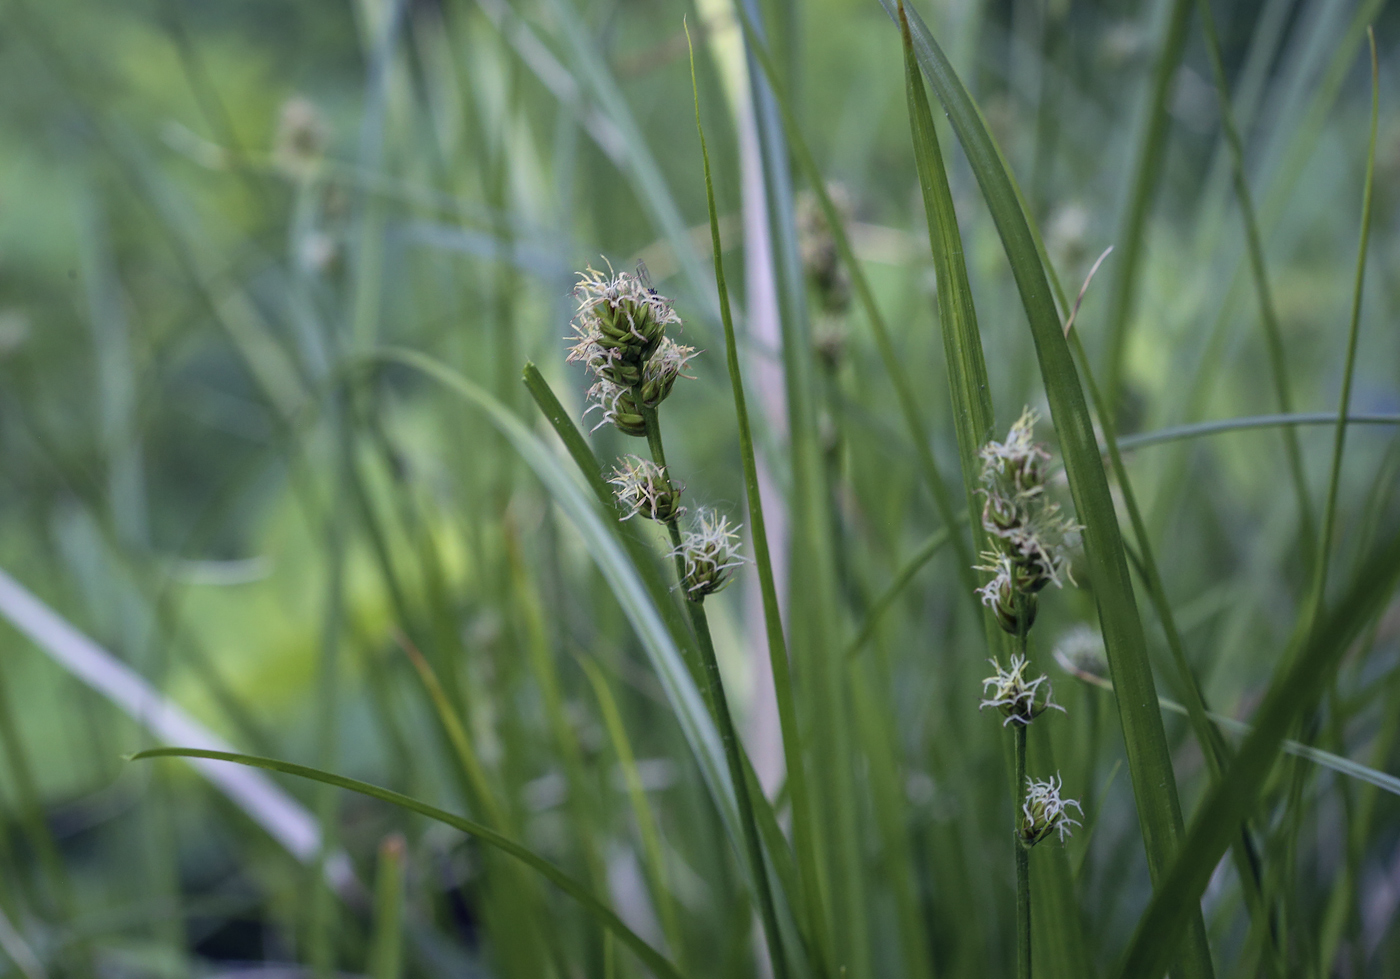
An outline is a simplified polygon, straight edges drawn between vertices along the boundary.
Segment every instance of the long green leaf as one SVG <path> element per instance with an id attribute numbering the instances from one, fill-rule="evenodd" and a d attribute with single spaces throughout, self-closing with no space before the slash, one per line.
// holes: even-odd
<path id="1" fill-rule="evenodd" d="M 655 817 L 645 792 L 633 750 L 622 717 L 607 681 L 598 665 L 590 658 L 580 658 L 579 663 L 594 690 L 600 712 L 621 768 L 646 860 L 649 881 L 664 933 L 677 962 L 684 961 L 682 937 L 675 898 L 669 886 L 665 855 Z"/>
<path id="2" fill-rule="evenodd" d="M 1121 979 L 1158 979 L 1166 971 L 1189 917 L 1199 913 L 1199 901 L 1209 878 L 1240 822 L 1250 812 L 1279 754 L 1289 725 L 1317 702 L 1327 682 L 1354 639 L 1385 606 L 1400 579 L 1400 538 L 1398 534 L 1376 550 L 1360 569 L 1342 601 L 1320 621 L 1306 645 L 1271 686 L 1253 719 L 1253 730 L 1240 749 L 1233 764 L 1201 803 L 1174 863 L 1162 878 L 1117 972 Z"/>
<path id="3" fill-rule="evenodd" d="M 1155 63 L 1143 121 L 1142 141 L 1136 146 L 1130 194 L 1122 225 L 1115 241 L 1120 253 L 1110 288 L 1110 310 L 1104 375 L 1105 393 L 1109 403 L 1115 410 L 1121 394 L 1121 370 L 1147 221 L 1163 167 L 1170 117 L 1168 104 L 1187 40 L 1192 0 L 1171 0 L 1165 35 Z"/>
<path id="4" fill-rule="evenodd" d="M 681 974 L 663 955 L 644 941 L 584 885 L 529 849 L 483 825 L 445 811 L 414 798 L 368 783 L 301 765 L 263 757 L 191 748 L 167 747 L 143 751 L 132 756 L 132 761 L 164 757 L 200 758 L 227 762 L 284 773 L 351 791 L 398 806 L 459 830 L 513 857 L 537 872 L 574 899 L 607 930 L 635 953 L 639 959 L 659 975 L 681 979 Z"/>
<path id="5" fill-rule="evenodd" d="M 813 917 L 822 906 L 810 801 L 787 648 L 773 570 L 759 484 L 757 464 L 737 348 L 737 343 L 723 262 L 721 240 L 709 156 L 702 122 L 692 47 L 689 55 L 695 112 L 704 173 L 713 258 L 725 343 L 727 368 L 730 377 L 738 431 L 755 562 L 759 577 L 769 658 L 773 676 L 785 764 L 792 801 L 794 847 L 800 872 L 799 890 L 790 896 L 801 901 L 799 926 L 814 951 L 819 947 L 810 939 L 823 925 Z"/>
<path id="6" fill-rule="evenodd" d="M 1231 158 L 1233 182 L 1245 230 L 1251 271 L 1258 301 L 1261 324 L 1264 331 L 1275 395 L 1282 413 L 1292 414 L 1293 406 L 1283 343 L 1265 259 L 1262 235 L 1245 169 L 1243 144 L 1235 125 L 1220 44 L 1208 0 L 1197 0 L 1216 88 L 1218 105 L 1225 138 Z M 1283 430 L 1286 455 L 1298 505 L 1301 545 L 1310 564 L 1316 547 L 1310 495 L 1303 469 L 1302 455 L 1296 430 L 1286 426 Z"/>
<path id="7" fill-rule="evenodd" d="M 818 433 L 815 367 L 806 304 L 806 290 L 795 226 L 791 157 L 775 97 L 757 61 L 754 45 L 764 43 L 764 23 L 759 0 L 739 0 L 753 29 L 745 44 L 753 119 L 757 131 L 768 235 L 777 294 L 788 429 L 788 455 L 791 467 L 790 638 L 795 670 L 809 677 L 804 705 L 811 735 L 812 765 L 824 778 L 809 783 L 812 814 L 823 858 L 817 892 L 832 903 L 815 914 L 822 924 L 811 937 L 821 945 L 821 958 L 834 970 L 844 967 L 857 976 L 871 972 L 868 903 L 856 772 L 845 664 L 839 654 L 842 604 L 837 589 L 828 482 Z"/>
<path id="8" fill-rule="evenodd" d="M 1400 778 L 1372 767 L 1291 739 L 1282 741 L 1282 751 L 1400 797 Z M 1057 655 L 1060 666 L 1085 683 L 1113 692 L 1112 680 L 1080 669 L 1068 660 Z M 1255 729 L 1251 724 L 1226 715 L 1211 712 L 1207 715 L 1214 724 L 1235 734 L 1248 735 Z M 1166 697 L 1159 697 L 1159 704 L 1164 709 L 1183 716 L 1189 716 L 1188 707 Z"/>
<path id="9" fill-rule="evenodd" d="M 1315 564 L 1312 617 L 1322 608 L 1332 546 L 1344 446 L 1348 424 L 1352 419 L 1348 412 L 1356 358 L 1371 221 L 1379 109 L 1378 60 L 1374 32 L 1368 28 L 1371 62 L 1372 96 L 1366 170 L 1364 179 L 1360 236 L 1354 279 L 1352 303 L 1339 407 L 1336 424 L 1328 490 L 1324 507 L 1322 527 Z"/>
<path id="10" fill-rule="evenodd" d="M 1342 415 L 1321 412 L 1249 416 L 1184 425 L 1121 437 L 1116 441 L 1119 449 L 1125 451 L 1158 444 L 1236 431 L 1283 426 L 1336 425 L 1343 422 Z M 1400 425 L 1400 414 L 1348 414 L 1343 421 L 1347 424 Z"/>
<path id="11" fill-rule="evenodd" d="M 915 51 L 958 136 L 998 229 L 1027 315 L 1078 518 L 1083 525 L 1087 568 L 1094 590 L 1107 653 L 1121 695 L 1117 700 L 1140 826 L 1154 883 L 1172 863 L 1183 825 L 1171 760 L 1117 519 L 1085 399 L 1035 243 L 1011 179 L 974 103 L 919 15 L 906 9 Z M 1198 909 L 1184 942 L 1178 943 L 1180 979 L 1214 975 L 1203 920 Z M 894 0 L 880 0 L 898 24 Z"/>
<path id="12" fill-rule="evenodd" d="M 750 46 L 773 91 L 795 160 L 821 207 L 842 263 L 848 271 L 869 323 L 880 357 L 891 382 L 918 459 L 941 519 L 949 528 L 955 524 L 957 511 L 945 480 L 932 452 L 931 444 L 911 382 L 897 352 L 869 282 L 851 244 L 845 225 L 832 199 L 816 161 L 802 134 L 789 102 L 784 93 L 770 55 L 757 39 L 751 23 L 739 8 Z M 969 599 L 975 603 L 974 591 L 976 587 L 973 556 L 959 531 L 949 535 L 958 557 L 957 567 Z M 970 294 L 965 309 L 971 312 Z"/>

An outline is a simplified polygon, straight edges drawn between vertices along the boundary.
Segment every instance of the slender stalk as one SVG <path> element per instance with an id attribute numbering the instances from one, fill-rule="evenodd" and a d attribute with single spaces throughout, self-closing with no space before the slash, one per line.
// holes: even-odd
<path id="1" fill-rule="evenodd" d="M 1029 722 L 1013 722 L 1014 749 L 1013 842 L 1015 853 L 1017 888 L 1016 911 L 1017 951 L 1017 979 L 1031 979 L 1031 903 L 1029 873 L 1029 847 L 1022 841 L 1018 828 L 1026 798 L 1027 784 L 1027 730 Z M 1018 590 L 1016 594 L 1016 614 L 1017 626 L 1016 647 L 1023 660 L 1028 654 L 1027 632 L 1028 595 Z"/>
<path id="2" fill-rule="evenodd" d="M 678 582 L 699 648 L 706 692 L 719 733 L 734 790 L 771 963 L 775 979 L 787 979 L 788 974 L 775 905 L 768 877 L 739 742 L 730 711 L 702 599 L 696 601 L 685 588 L 684 558 L 681 552 L 681 534 L 675 516 L 665 524 L 673 544 Z M 644 420 L 649 448 L 668 491 L 673 491 L 656 409 L 644 406 L 641 385 L 633 387 L 633 398 Z"/>
<path id="3" fill-rule="evenodd" d="M 668 490 L 674 489 L 667 464 L 656 410 L 645 406 L 642 401 L 642 392 L 639 386 L 633 389 L 633 396 L 645 423 L 648 446 L 652 459 L 661 469 Z M 678 580 L 681 584 L 682 590 L 685 576 L 683 556 L 680 551 L 682 541 L 677 519 L 673 519 L 665 523 L 671 541 Z M 690 604 L 687 596 L 686 605 Z M 708 692 L 708 684 L 704 689 Z M 715 705 L 711 703 L 712 711 Z"/>
<path id="4" fill-rule="evenodd" d="M 1029 850 L 1020 839 L 1018 833 L 1013 833 L 1013 845 L 1015 852 L 1017 891 L 1016 910 L 1017 960 L 1017 979 L 1031 979 L 1031 904 L 1029 874 Z M 1013 826 L 1018 822 L 1025 799 L 1026 783 L 1027 725 L 1013 722 L 1016 790 Z"/>

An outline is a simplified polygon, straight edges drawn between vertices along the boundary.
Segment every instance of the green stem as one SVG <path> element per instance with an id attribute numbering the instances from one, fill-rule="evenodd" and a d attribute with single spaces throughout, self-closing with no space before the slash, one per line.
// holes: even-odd
<path id="1" fill-rule="evenodd" d="M 661 470 L 663 480 L 669 493 L 674 494 L 674 487 L 670 477 L 660 431 L 658 415 L 656 409 L 647 407 L 643 404 L 641 388 L 639 384 L 633 388 L 632 396 L 644 421 L 647 441 L 652 459 Z M 671 541 L 678 580 L 683 591 L 685 577 L 684 560 L 681 550 L 682 541 L 677 519 L 665 522 Z"/>
<path id="2" fill-rule="evenodd" d="M 1014 740 L 1014 777 L 1013 844 L 1015 852 L 1017 887 L 1017 909 L 1016 920 L 1017 942 L 1017 979 L 1031 979 L 1031 908 L 1029 874 L 1029 847 L 1022 841 L 1018 829 L 1025 802 L 1027 787 L 1027 731 L 1030 713 L 1024 722 L 1012 721 Z M 1017 630 L 1015 644 L 1022 661 L 1027 657 L 1028 649 L 1027 635 L 1028 627 L 1029 596 L 1017 588 L 1014 593 L 1015 597 Z"/>
<path id="3" fill-rule="evenodd" d="M 766 869 L 763 850 L 756 823 L 740 746 L 729 708 L 702 599 L 694 600 L 685 588 L 684 558 L 681 552 L 681 537 L 677 521 L 674 517 L 665 522 L 674 548 L 678 580 L 700 652 L 702 670 L 712 710 L 726 758 L 742 825 L 744 839 L 775 979 L 787 979 L 788 975 L 775 905 Z M 662 479 L 668 491 L 673 492 L 656 410 L 643 405 L 640 386 L 634 386 L 633 398 L 644 421 L 652 459 L 662 471 Z"/>
<path id="4" fill-rule="evenodd" d="M 1029 850 L 1020 839 L 1019 833 L 1015 833 L 1013 845 L 1015 851 L 1017 890 L 1016 932 L 1017 936 L 1017 979 L 1031 979 L 1031 908 L 1029 874 Z M 1016 807 L 1013 816 L 1013 827 L 1019 820 L 1025 798 L 1026 781 L 1027 725 L 1012 722 L 1015 742 L 1015 776 L 1017 788 L 1015 797 Z"/>

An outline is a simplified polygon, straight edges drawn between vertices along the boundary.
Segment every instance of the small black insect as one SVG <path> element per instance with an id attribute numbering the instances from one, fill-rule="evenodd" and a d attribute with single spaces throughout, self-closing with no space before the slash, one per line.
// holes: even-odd
<path id="1" fill-rule="evenodd" d="M 636 266 L 636 276 L 641 282 L 651 296 L 658 296 L 658 292 L 653 285 L 648 268 L 643 260 L 639 259 Z"/>

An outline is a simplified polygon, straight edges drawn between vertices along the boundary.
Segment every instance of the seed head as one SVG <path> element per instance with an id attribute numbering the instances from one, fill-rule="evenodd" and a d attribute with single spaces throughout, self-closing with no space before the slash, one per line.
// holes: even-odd
<path id="1" fill-rule="evenodd" d="M 1010 670 L 1003 669 L 997 659 L 990 660 L 996 674 L 983 680 L 984 694 L 991 690 L 991 696 L 983 699 L 979 705 L 979 710 L 988 707 L 995 707 L 1005 715 L 1003 726 L 1013 723 L 1027 725 L 1046 710 L 1052 708 L 1063 712 L 1064 708 L 1052 702 L 1052 691 L 1049 678 L 1043 674 L 1030 682 L 1025 679 L 1026 659 L 1018 654 L 1012 654 Z M 1037 704 L 1036 698 L 1042 683 L 1045 688 L 1043 699 Z"/>
<path id="2" fill-rule="evenodd" d="M 615 470 L 609 482 L 616 487 L 615 493 L 618 503 L 627 511 L 623 521 L 638 515 L 661 522 L 671 522 L 685 510 L 679 504 L 681 489 L 672 485 L 666 476 L 666 470 L 652 462 L 629 454 Z"/>
<path id="3" fill-rule="evenodd" d="M 647 434 L 644 420 L 632 398 L 632 389 L 618 385 L 602 376 L 587 391 L 587 398 L 590 403 L 584 415 L 596 410 L 601 412 L 601 421 L 593 427 L 593 431 L 605 424 L 610 423 L 625 434 L 643 438 Z"/>
<path id="4" fill-rule="evenodd" d="M 281 106 L 273 153 L 275 163 L 285 174 L 302 179 L 309 178 L 319 168 L 329 136 L 329 127 L 314 103 L 302 96 L 293 96 Z"/>
<path id="5" fill-rule="evenodd" d="M 848 311 L 851 301 L 851 283 L 849 274 L 840 258 L 834 235 L 816 195 L 812 190 L 798 194 L 796 220 L 799 249 L 806 277 L 813 287 L 822 311 L 829 315 L 839 315 Z M 849 192 L 840 183 L 827 183 L 827 192 L 843 226 L 849 224 L 853 210 Z"/>
<path id="6" fill-rule="evenodd" d="M 1044 464 L 1052 458 L 1044 446 L 1034 441 L 1034 426 L 1039 420 L 1038 413 L 1027 407 L 1011 428 L 1004 444 L 992 441 L 983 446 L 979 452 L 983 467 L 981 477 L 985 492 L 1013 504 L 1023 498 L 1040 495 L 1044 480 Z"/>
<path id="7" fill-rule="evenodd" d="M 1107 685 L 1111 690 L 1110 670 L 1102 638 L 1098 631 L 1086 625 L 1081 624 L 1066 631 L 1054 645 L 1053 656 L 1063 669 L 1082 680 L 1098 685 Z"/>
<path id="8" fill-rule="evenodd" d="M 1068 815 L 1067 810 L 1071 805 L 1083 816 L 1083 810 L 1079 803 L 1072 799 L 1061 799 L 1060 792 L 1062 781 L 1058 774 L 1050 779 L 1039 781 L 1027 777 L 1026 795 L 1017 829 L 1017 835 L 1022 845 L 1029 849 L 1053 832 L 1057 832 L 1061 841 L 1072 832 L 1069 827 L 1083 825 Z"/>
<path id="9" fill-rule="evenodd" d="M 1036 618 L 1038 603 L 1034 581 L 1022 566 L 1008 555 L 994 550 L 982 553 L 983 563 L 974 569 L 992 573 L 991 581 L 976 591 L 984 605 L 990 607 L 1003 630 L 1014 635 L 1021 635 L 1029 631 Z"/>
<path id="10" fill-rule="evenodd" d="M 698 353 L 694 348 L 677 344 L 668 337 L 664 337 L 644 366 L 642 376 L 642 401 L 647 407 L 655 408 L 668 397 L 677 377 L 691 377 L 683 373 L 688 363 Z"/>
<path id="11" fill-rule="evenodd" d="M 731 528 L 726 517 L 708 509 L 699 509 L 697 513 L 695 529 L 684 534 L 681 545 L 669 555 L 683 557 L 684 575 L 683 586 L 690 600 L 697 602 L 722 589 L 731 579 L 735 570 L 745 562 L 739 553 L 738 527 Z"/>
<path id="12" fill-rule="evenodd" d="M 1043 498 L 1036 498 L 1035 503 L 1028 507 L 1018 526 L 996 535 L 1004 542 L 1003 547 L 1028 572 L 1031 590 L 1038 591 L 1050 583 L 1062 588 L 1061 576 L 1074 585 L 1070 564 L 1070 549 L 1078 544 L 1081 527 L 1060 514 L 1059 504 L 1046 502 Z"/>

